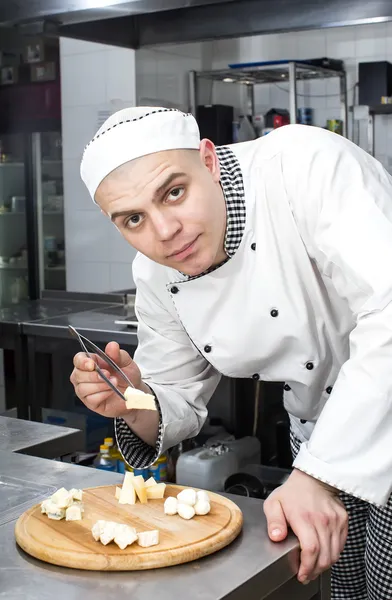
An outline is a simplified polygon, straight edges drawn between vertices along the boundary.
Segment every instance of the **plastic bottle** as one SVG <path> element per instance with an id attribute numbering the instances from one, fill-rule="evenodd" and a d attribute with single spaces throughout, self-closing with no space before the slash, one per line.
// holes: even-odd
<path id="1" fill-rule="evenodd" d="M 109 453 L 111 457 L 116 463 L 116 471 L 123 474 L 125 473 L 125 464 L 121 454 L 118 449 L 117 445 L 114 443 L 114 439 L 110 437 L 104 438 L 104 443 L 109 449 Z"/>
<path id="2" fill-rule="evenodd" d="M 117 471 L 117 461 L 113 459 L 110 455 L 110 448 L 104 444 L 100 446 L 100 450 L 93 464 L 95 468 L 108 471 Z"/>

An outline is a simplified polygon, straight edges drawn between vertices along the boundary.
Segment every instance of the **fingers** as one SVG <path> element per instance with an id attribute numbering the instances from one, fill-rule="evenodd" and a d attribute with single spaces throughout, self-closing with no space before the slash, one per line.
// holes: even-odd
<path id="1" fill-rule="evenodd" d="M 300 582 L 305 583 L 309 582 L 313 577 L 320 552 L 320 542 L 317 530 L 312 523 L 305 520 L 301 520 L 298 526 L 294 528 L 292 524 L 292 527 L 294 532 L 298 538 L 301 551 L 300 562 L 300 566 L 297 577 Z"/>
<path id="2" fill-rule="evenodd" d="M 276 542 L 284 540 L 287 536 L 287 525 L 285 516 L 281 505 L 278 499 L 275 499 L 272 494 L 264 503 L 264 513 L 267 519 L 268 533 L 271 540 Z"/>

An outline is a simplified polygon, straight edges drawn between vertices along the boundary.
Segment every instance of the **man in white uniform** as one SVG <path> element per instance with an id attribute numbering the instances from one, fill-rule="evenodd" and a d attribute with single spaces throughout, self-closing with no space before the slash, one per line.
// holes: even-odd
<path id="1" fill-rule="evenodd" d="M 315 127 L 286 126 L 256 141 L 219 148 L 200 138 L 195 118 L 175 110 L 140 107 L 127 109 L 110 117 L 85 149 L 81 169 L 82 177 L 93 199 L 138 253 L 132 268 L 137 289 L 138 347 L 133 360 L 113 341 L 105 351 L 126 371 L 136 387 L 155 394 L 158 411 L 126 411 L 123 403 L 98 376 L 91 361 L 83 354 L 76 355 L 71 380 L 80 399 L 92 410 L 115 419 L 117 441 L 125 459 L 133 466 L 148 466 L 162 451 L 198 433 L 207 415 L 206 407 L 221 375 L 285 382 L 284 402 L 291 421 L 294 468 L 286 483 L 274 492 L 265 503 L 269 535 L 274 542 L 286 538 L 288 525 L 299 538 L 302 553 L 298 579 L 306 583 L 332 564 L 333 600 L 391 600 L 392 596 L 392 278 L 392 179 L 378 162 L 344 138 Z M 118 385 L 122 385 L 104 363 L 100 363 Z"/>

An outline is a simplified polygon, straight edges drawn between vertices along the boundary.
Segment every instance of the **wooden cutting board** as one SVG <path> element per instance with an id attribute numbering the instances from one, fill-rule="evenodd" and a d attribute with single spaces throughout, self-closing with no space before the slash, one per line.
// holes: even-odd
<path id="1" fill-rule="evenodd" d="M 110 571 L 141 570 L 170 566 L 191 561 L 215 552 L 231 543 L 241 531 L 243 519 L 240 509 L 230 500 L 217 494 L 209 492 L 211 503 L 211 512 L 204 516 L 196 516 L 190 520 L 185 520 L 177 515 L 169 516 L 164 514 L 163 506 L 164 500 L 149 500 L 147 504 L 120 505 L 115 498 L 115 486 L 105 486 L 85 489 L 83 493 L 84 514 L 82 521 L 54 521 L 41 513 L 40 504 L 29 509 L 19 517 L 15 527 L 15 535 L 18 545 L 26 552 L 34 557 L 49 563 L 65 567 L 89 570 L 106 570 Z M 91 531 L 93 525 L 99 519 L 128 524 L 139 532 L 158 528 L 160 535 L 160 544 L 147 548 L 142 548 L 135 543 L 122 551 L 114 542 L 105 546 L 93 539 Z M 184 488 L 180 486 L 166 485 L 165 496 L 175 496 Z"/>

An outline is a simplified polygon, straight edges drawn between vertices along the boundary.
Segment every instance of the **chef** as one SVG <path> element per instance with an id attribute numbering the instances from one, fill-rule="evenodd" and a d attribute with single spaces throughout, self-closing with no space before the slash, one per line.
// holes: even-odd
<path id="1" fill-rule="evenodd" d="M 134 467 L 148 466 L 165 450 L 198 433 L 207 415 L 207 404 L 222 376 L 284 382 L 284 405 L 290 417 L 294 467 L 289 479 L 269 496 L 264 506 L 270 539 L 279 542 L 286 537 L 289 526 L 297 536 L 302 550 L 298 579 L 305 584 L 332 565 L 333 600 L 392 600 L 392 292 L 392 179 L 379 163 L 345 138 L 315 127 L 292 125 L 280 128 L 262 139 L 221 148 L 201 137 L 194 117 L 174 109 L 135 107 L 116 112 L 103 125 L 85 149 L 80 172 L 94 202 L 138 253 L 132 267 L 137 290 L 138 346 L 133 359 L 113 341 L 105 349 L 140 390 L 154 394 L 158 411 L 128 410 L 94 370 L 94 363 L 83 354 L 76 355 L 71 380 L 80 399 L 93 411 L 115 419 L 117 442 L 126 461 Z M 100 364 L 120 388 L 125 389 L 105 362 Z"/>

